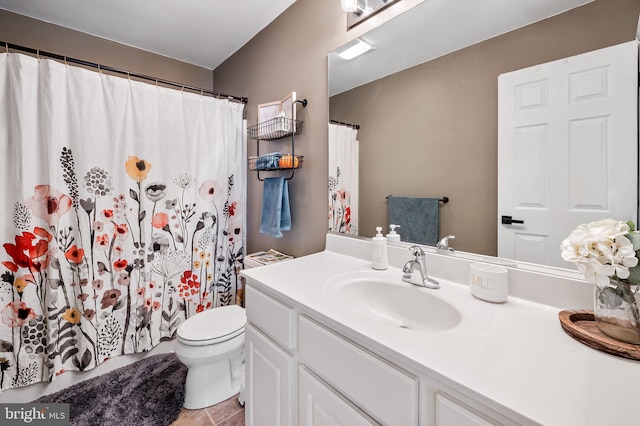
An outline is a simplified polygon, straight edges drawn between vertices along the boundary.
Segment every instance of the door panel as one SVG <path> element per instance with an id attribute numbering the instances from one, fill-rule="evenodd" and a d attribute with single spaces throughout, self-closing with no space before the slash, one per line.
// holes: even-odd
<path id="1" fill-rule="evenodd" d="M 568 167 L 569 171 L 569 207 L 572 211 L 591 210 L 608 212 L 608 184 L 609 168 L 607 140 L 609 117 L 594 117 L 586 119 L 569 121 Z"/>

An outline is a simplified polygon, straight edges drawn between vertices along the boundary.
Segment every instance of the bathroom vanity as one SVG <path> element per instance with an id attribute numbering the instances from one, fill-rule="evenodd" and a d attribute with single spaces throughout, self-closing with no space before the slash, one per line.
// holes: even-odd
<path id="1" fill-rule="evenodd" d="M 435 291 L 402 282 L 401 265 L 410 258 L 410 252 L 403 246 L 389 246 L 390 268 L 382 272 L 370 269 L 370 241 L 329 234 L 325 251 L 283 263 L 245 271 L 247 316 L 246 337 L 246 417 L 248 425 L 418 425 L 433 426 L 521 425 L 637 425 L 636 389 L 640 379 L 640 363 L 598 352 L 572 339 L 562 331 L 556 314 L 563 308 L 589 309 L 592 303 L 592 286 L 578 279 L 513 267 L 509 270 L 510 298 L 505 304 L 492 304 L 472 297 L 468 285 L 469 257 L 426 253 L 430 275 L 439 280 L 442 288 Z"/>

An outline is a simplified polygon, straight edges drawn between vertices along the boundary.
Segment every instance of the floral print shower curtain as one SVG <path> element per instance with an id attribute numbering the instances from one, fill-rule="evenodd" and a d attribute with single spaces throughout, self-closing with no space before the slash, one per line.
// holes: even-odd
<path id="1" fill-rule="evenodd" d="M 329 178 L 328 187 L 329 200 L 328 223 L 328 230 L 347 234 L 358 235 L 359 155 L 359 142 L 357 138 L 357 130 L 349 126 L 329 123 L 328 135 Z"/>
<path id="2" fill-rule="evenodd" d="M 244 251 L 244 140 L 241 104 L 114 77 L 52 61 L 12 53 L 0 55 L 0 194 L 0 241 L 0 390 L 51 380 L 67 370 L 89 370 L 112 356 L 149 350 L 161 342 L 175 338 L 178 324 L 199 311 L 235 303 Z"/>

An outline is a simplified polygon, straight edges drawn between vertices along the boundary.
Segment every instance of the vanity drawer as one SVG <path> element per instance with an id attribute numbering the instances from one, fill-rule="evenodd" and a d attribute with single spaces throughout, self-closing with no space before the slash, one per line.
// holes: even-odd
<path id="1" fill-rule="evenodd" d="M 325 380 L 349 400 L 381 424 L 399 426 L 417 425 L 418 419 L 418 382 L 417 378 L 364 350 L 308 318 L 299 315 L 298 330 L 298 352 L 300 361 Z"/>
<path id="2" fill-rule="evenodd" d="M 294 335 L 295 312 L 292 308 L 285 305 L 250 285 L 245 288 L 245 303 L 248 323 L 249 322 L 262 331 L 283 347 L 289 350 L 293 350 L 295 346 Z"/>

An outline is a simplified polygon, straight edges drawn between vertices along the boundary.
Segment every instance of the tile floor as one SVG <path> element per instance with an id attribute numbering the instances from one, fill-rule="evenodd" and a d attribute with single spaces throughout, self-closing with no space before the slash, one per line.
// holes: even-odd
<path id="1" fill-rule="evenodd" d="M 198 410 L 188 410 L 183 408 L 178 417 L 170 426 L 240 426 L 245 424 L 244 408 L 239 404 L 237 395 L 227 400 L 213 406 Z"/>

